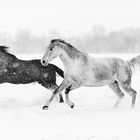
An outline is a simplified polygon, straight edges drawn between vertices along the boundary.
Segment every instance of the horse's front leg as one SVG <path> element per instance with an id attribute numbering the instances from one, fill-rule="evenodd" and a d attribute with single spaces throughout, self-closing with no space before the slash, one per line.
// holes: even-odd
<path id="1" fill-rule="evenodd" d="M 47 109 L 48 109 L 50 104 L 56 95 L 69 86 L 67 81 L 63 80 L 63 81 L 59 87 L 55 89 L 51 96 L 47 101 L 45 105 L 44 105 L 42 109 L 46 110 Z"/>
<path id="2" fill-rule="evenodd" d="M 74 108 L 74 103 L 70 101 L 69 94 L 70 90 L 71 92 L 71 87 L 70 85 L 67 89 L 66 87 L 65 94 L 66 98 L 66 102 L 68 105 L 69 106 L 71 107 L 69 108 Z"/>
<path id="3" fill-rule="evenodd" d="M 69 105 L 71 109 L 72 108 L 73 110 L 74 106 L 74 104 L 71 100 L 70 102 L 69 93 L 70 91 L 75 89 L 81 86 L 79 86 L 79 85 L 75 83 L 76 84 L 73 84 L 66 88 L 65 93 L 66 98 L 66 102 L 68 105 L 68 107 Z"/>

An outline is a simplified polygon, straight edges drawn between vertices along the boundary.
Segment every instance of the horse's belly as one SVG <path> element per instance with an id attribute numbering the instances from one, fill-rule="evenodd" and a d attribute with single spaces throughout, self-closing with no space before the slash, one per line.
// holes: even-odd
<path id="1" fill-rule="evenodd" d="M 98 87 L 107 85 L 111 84 L 112 80 L 103 80 L 99 82 L 95 81 L 92 81 L 86 82 L 85 81 L 84 86 L 91 87 Z"/>
<path id="2" fill-rule="evenodd" d="M 94 67 L 88 68 L 85 70 L 80 70 L 83 68 L 76 70 L 78 69 L 75 69 L 71 70 L 71 73 L 68 73 L 68 78 L 69 76 L 70 81 L 72 81 L 78 85 L 81 86 L 89 86 L 89 87 L 91 86 L 96 87 L 103 86 L 111 84 L 112 81 L 115 80 L 116 75 L 114 70 L 109 67 L 105 67 L 101 66 L 103 67 Z"/>
<path id="3" fill-rule="evenodd" d="M 103 86 L 111 84 L 111 83 L 115 78 L 116 77 L 112 74 L 108 75 L 107 73 L 105 74 L 106 73 L 102 74 L 98 73 L 98 75 L 96 74 L 95 76 L 95 72 L 93 75 L 92 73 L 89 77 L 88 75 L 85 81 L 84 80 L 84 85 L 87 86 L 92 86 L 96 87 Z"/>

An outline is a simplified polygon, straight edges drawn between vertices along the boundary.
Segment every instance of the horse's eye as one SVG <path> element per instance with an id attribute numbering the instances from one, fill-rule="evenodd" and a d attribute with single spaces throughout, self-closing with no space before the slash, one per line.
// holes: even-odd
<path id="1" fill-rule="evenodd" d="M 54 50 L 52 49 L 54 48 L 50 48 L 50 51 Z"/>

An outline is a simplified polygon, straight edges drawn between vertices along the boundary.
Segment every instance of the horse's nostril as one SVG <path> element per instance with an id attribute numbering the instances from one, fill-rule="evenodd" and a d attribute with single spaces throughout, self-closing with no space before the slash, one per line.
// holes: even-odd
<path id="1" fill-rule="evenodd" d="M 45 64 L 45 60 L 43 60 L 42 63 Z"/>

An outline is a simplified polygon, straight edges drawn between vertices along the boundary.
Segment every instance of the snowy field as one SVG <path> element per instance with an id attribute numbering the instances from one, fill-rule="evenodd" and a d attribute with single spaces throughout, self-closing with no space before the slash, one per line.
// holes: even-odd
<path id="1" fill-rule="evenodd" d="M 25 85 L 1 84 L 0 87 L 0 140 L 140 140 L 140 85 L 139 87 L 140 79 L 140 72 L 136 71 L 134 75 L 133 73 L 132 87 L 138 92 L 137 97 L 135 110 L 130 108 L 131 101 L 131 97 L 127 94 L 122 101 L 119 107 L 115 109 L 112 109 L 117 99 L 116 95 L 106 86 L 95 88 L 82 87 L 69 93 L 71 99 L 75 104 L 75 108 L 71 109 L 64 103 L 60 104 L 55 100 L 50 106 L 49 110 L 42 110 L 42 107 L 45 103 L 51 92 L 43 87 L 35 83 Z M 128 60 L 138 54 L 111 54 L 113 55 L 108 54 L 104 55 L 95 55 L 98 56 L 108 56 L 119 57 Z M 41 58 L 43 55 L 16 55 L 22 59 L 26 59 Z M 56 58 L 56 60 L 52 62 L 62 68 L 64 68 L 60 60 Z M 57 79 L 59 84 L 62 80 L 59 76 Z"/>

